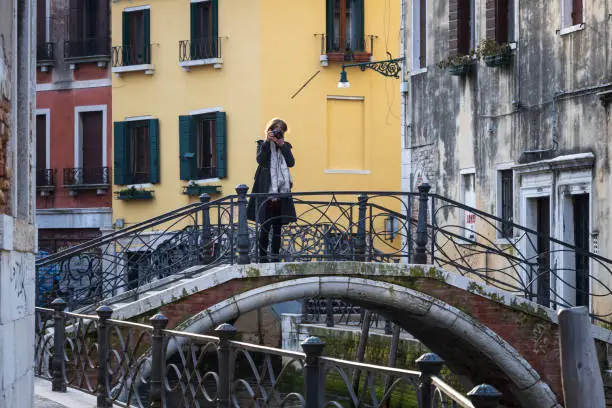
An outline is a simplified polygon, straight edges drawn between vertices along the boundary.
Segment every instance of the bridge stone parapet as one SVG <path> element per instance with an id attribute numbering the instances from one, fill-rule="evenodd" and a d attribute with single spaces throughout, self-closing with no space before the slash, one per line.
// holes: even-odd
<path id="1" fill-rule="evenodd" d="M 455 372 L 474 378 L 476 384 L 483 375 L 497 376 L 497 381 L 503 381 L 504 376 L 496 372 L 496 365 L 508 363 L 500 356 L 486 355 L 467 340 L 479 334 L 487 338 L 486 342 L 503 344 L 504 354 L 530 376 L 517 381 L 514 395 L 523 388 L 532 387 L 539 377 L 552 390 L 551 399 L 562 400 L 557 317 L 556 312 L 525 299 L 436 267 L 419 265 L 349 262 L 312 262 L 302 263 L 257 264 L 224 266 L 156 287 L 151 287 L 149 292 L 141 293 L 138 300 L 128 303 L 124 297 L 121 304 L 115 305 L 114 318 L 140 320 L 160 311 L 169 318 L 169 328 L 178 328 L 201 333 L 211 329 L 216 325 L 258 308 L 284 301 L 320 296 L 332 296 L 321 289 L 336 282 L 340 286 L 361 282 L 359 295 L 338 293 L 334 295 L 384 314 L 413 334 L 429 348 L 442 355 Z M 612 332 L 593 324 L 592 333 L 601 354 L 601 364 L 605 361 L 606 344 L 612 344 Z M 447 323 L 424 319 L 432 305 L 442 310 L 440 320 L 448 319 L 452 323 L 460 317 L 464 332 L 449 333 Z"/>

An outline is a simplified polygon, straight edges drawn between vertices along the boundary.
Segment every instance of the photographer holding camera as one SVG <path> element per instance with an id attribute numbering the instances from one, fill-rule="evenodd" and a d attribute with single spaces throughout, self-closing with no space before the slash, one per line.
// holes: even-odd
<path id="1" fill-rule="evenodd" d="M 247 213 L 248 220 L 260 222 L 260 230 L 258 239 L 259 247 L 259 263 L 268 263 L 268 253 L 269 235 L 272 231 L 271 255 L 269 261 L 278 262 L 281 243 L 281 230 L 283 225 L 296 221 L 296 212 L 292 196 L 274 196 L 278 194 L 290 193 L 293 184 L 289 168 L 294 167 L 295 161 L 291 151 L 292 145 L 284 139 L 287 129 L 287 125 L 282 119 L 274 118 L 266 125 L 264 132 L 264 140 L 258 140 L 257 159 L 258 166 L 255 175 L 252 193 L 267 193 L 268 197 L 249 198 Z"/>

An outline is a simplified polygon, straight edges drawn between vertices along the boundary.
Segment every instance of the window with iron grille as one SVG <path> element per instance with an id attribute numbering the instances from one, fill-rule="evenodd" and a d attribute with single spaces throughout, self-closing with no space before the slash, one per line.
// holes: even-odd
<path id="1" fill-rule="evenodd" d="M 509 170 L 502 170 L 499 172 L 500 188 L 500 211 L 501 209 L 500 218 L 505 221 L 513 222 L 513 203 L 514 199 L 513 194 L 513 172 L 510 168 Z M 513 230 L 512 225 L 502 222 L 500 230 L 502 238 L 511 238 L 513 235 Z"/>

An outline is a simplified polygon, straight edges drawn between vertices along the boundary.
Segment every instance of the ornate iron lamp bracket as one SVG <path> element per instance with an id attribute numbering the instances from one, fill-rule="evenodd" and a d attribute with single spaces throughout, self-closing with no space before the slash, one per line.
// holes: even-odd
<path id="1" fill-rule="evenodd" d="M 399 78 L 399 73 L 401 70 L 401 61 L 403 61 L 403 58 L 395 58 L 397 59 L 392 59 L 380 61 L 367 62 L 359 63 L 343 64 L 342 69 L 344 72 L 345 68 L 358 66 L 363 72 L 367 68 L 371 69 L 387 77 Z"/>

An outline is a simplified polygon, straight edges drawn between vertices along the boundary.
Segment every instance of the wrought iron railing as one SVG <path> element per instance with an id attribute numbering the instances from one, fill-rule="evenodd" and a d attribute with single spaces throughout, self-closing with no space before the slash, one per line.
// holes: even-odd
<path id="1" fill-rule="evenodd" d="M 284 261 L 307 262 L 321 260 L 334 261 L 401 262 L 434 265 L 550 307 L 564 307 L 587 304 L 594 319 L 611 320 L 612 312 L 607 306 L 612 296 L 612 260 L 468 206 L 429 192 L 429 186 L 423 185 L 418 193 L 366 192 L 320 192 L 283 194 L 272 197 L 265 194 L 246 195 L 247 186 L 238 186 L 238 194 L 210 202 L 206 194 L 201 203 L 190 205 L 37 261 L 37 268 L 53 266 L 55 287 L 49 294 L 64 297 L 72 307 L 84 306 L 125 291 L 138 288 L 145 283 L 173 275 L 195 265 L 208 268 L 225 263 L 249 264 L 253 262 Z M 295 204 L 297 218 L 280 229 L 280 250 L 276 255 L 271 247 L 278 218 L 261 218 L 273 200 L 287 200 L 291 196 Z M 247 201 L 253 198 L 255 221 L 247 221 Z M 513 238 L 500 239 L 508 224 L 512 226 Z M 272 237 L 262 238 L 271 228 Z"/>
<path id="2" fill-rule="evenodd" d="M 309 408 L 354 406 L 389 407 L 394 399 L 411 399 L 418 408 L 447 407 L 479 408 L 496 406 L 502 394 L 486 385 L 478 386 L 464 397 L 439 377 L 444 362 L 435 354 L 427 353 L 415 361 L 419 371 L 414 371 L 366 364 L 322 356 L 325 344 L 318 338 L 312 336 L 302 343 L 303 353 L 234 341 L 237 329 L 224 323 L 215 330 L 217 337 L 167 330 L 168 319 L 160 314 L 152 316 L 150 325 L 112 320 L 112 309 L 106 306 L 99 307 L 94 316 L 65 312 L 66 303 L 57 298 L 52 304 L 53 309 L 36 308 L 35 375 L 51 380 L 52 391 L 65 391 L 68 386 L 97 395 L 97 407 L 105 408 L 115 403 L 133 407 L 196 407 L 200 406 L 235 407 L 249 406 L 268 407 L 292 406 Z"/>
<path id="3" fill-rule="evenodd" d="M 110 37 L 93 37 L 83 39 L 64 41 L 64 52 L 65 58 L 101 57 L 110 57 L 111 54 Z"/>
<path id="4" fill-rule="evenodd" d="M 221 37 L 212 37 L 210 38 L 205 38 L 186 40 L 179 41 L 179 62 L 193 61 L 198 60 L 216 58 L 222 58 Z"/>
<path id="5" fill-rule="evenodd" d="M 151 64 L 151 52 L 152 48 L 151 44 L 147 44 L 140 46 L 116 46 L 112 47 L 112 67 L 121 67 L 137 65 Z"/>
<path id="6" fill-rule="evenodd" d="M 36 171 L 36 187 L 50 187 L 56 185 L 56 173 L 57 173 L 56 169 L 42 169 Z"/>
<path id="7" fill-rule="evenodd" d="M 89 168 L 63 168 L 63 183 L 65 187 L 76 186 L 106 186 L 110 184 L 110 167 L 93 167 Z"/>
<path id="8" fill-rule="evenodd" d="M 47 63 L 55 61 L 55 42 L 45 42 L 37 44 L 37 49 L 36 58 L 39 63 L 45 62 Z"/>

